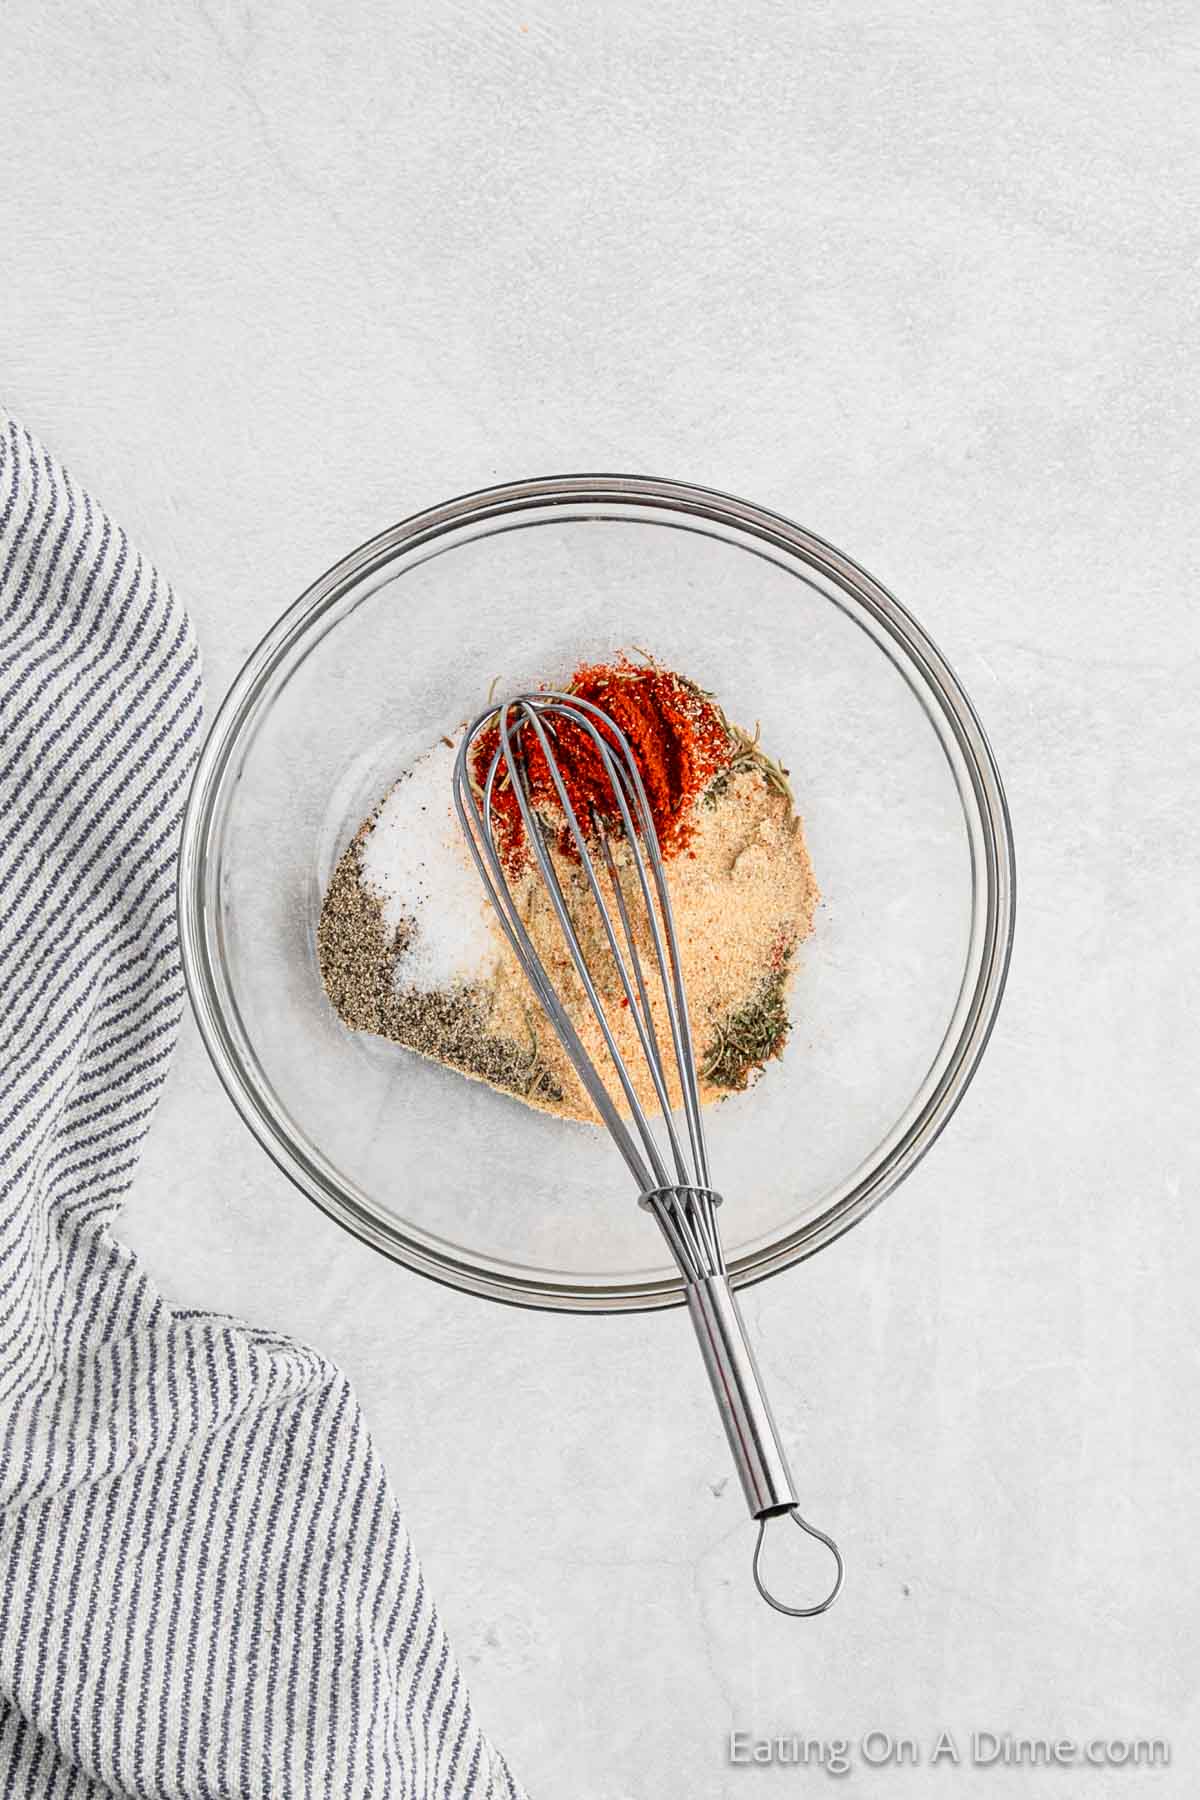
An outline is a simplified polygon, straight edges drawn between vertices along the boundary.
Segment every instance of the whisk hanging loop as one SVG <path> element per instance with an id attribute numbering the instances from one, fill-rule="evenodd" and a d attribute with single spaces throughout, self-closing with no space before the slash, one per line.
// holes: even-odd
<path id="1" fill-rule="evenodd" d="M 840 1550 L 832 1538 L 804 1518 L 794 1505 L 782 1514 L 768 1514 L 761 1518 L 752 1564 L 752 1573 L 756 1588 L 763 1599 L 776 1610 L 791 1617 L 807 1618 L 817 1616 L 829 1609 L 839 1596 L 844 1580 L 844 1563 Z M 765 1585 L 761 1573 L 760 1565 L 766 1532 L 773 1519 L 790 1517 L 801 1530 L 827 1547 L 835 1560 L 836 1574 L 833 1586 L 825 1598 L 814 1604 L 804 1607 L 791 1606 L 778 1599 Z"/>

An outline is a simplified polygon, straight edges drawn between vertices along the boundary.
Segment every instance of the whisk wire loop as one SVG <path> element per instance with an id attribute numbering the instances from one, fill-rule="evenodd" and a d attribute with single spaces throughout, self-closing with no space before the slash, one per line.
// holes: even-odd
<path id="1" fill-rule="evenodd" d="M 585 1088 L 643 1191 L 670 1184 L 667 1163 L 621 1054 L 529 792 L 526 743 L 529 733 L 542 753 L 634 1026 L 658 1106 L 677 1183 L 707 1185 L 708 1163 L 677 940 L 651 807 L 629 742 L 609 715 L 578 697 L 548 691 L 518 697 L 480 715 L 467 730 L 455 765 L 454 792 L 456 811 L 474 861 L 509 942 Z M 628 1118 L 614 1105 L 608 1082 L 599 1074 L 522 920 L 496 840 L 495 794 L 502 775 L 511 784 L 528 845 L 543 880 L 570 959 L 599 1030 Z M 589 839 L 564 782 L 550 738 L 561 718 L 586 735 L 598 755 L 612 792 L 614 810 L 596 832 L 621 934 L 602 892 Z M 659 977 L 691 1155 L 690 1163 L 678 1134 L 648 988 L 609 831 L 619 822 L 629 855 Z M 478 789 L 469 758 L 482 732 L 495 723 L 498 743 Z"/>
<path id="2" fill-rule="evenodd" d="M 519 751 L 512 738 L 508 707 L 501 712 L 500 735 L 527 838 L 545 883 L 567 948 L 612 1060 L 627 1104 L 642 1136 L 644 1147 L 653 1161 L 657 1158 L 657 1148 L 633 1105 L 635 1097 L 629 1075 L 617 1053 L 610 1023 L 584 956 L 557 871 L 547 849 L 541 827 L 530 802 L 525 781 L 516 778 Z M 556 769 L 544 729 L 536 713 L 530 712 L 527 717 L 552 767 Z M 578 819 L 568 799 L 564 809 L 570 830 L 581 846 L 583 841 Z M 570 1018 L 550 983 L 554 1004 L 553 1023 L 560 1028 L 560 1015 Z M 614 960 L 620 963 L 614 948 Z"/>
<path id="3" fill-rule="evenodd" d="M 661 1061 L 648 1029 L 649 1006 L 645 1018 L 601 890 L 587 840 L 549 742 L 539 709 L 526 707 L 523 713 L 543 753 L 593 901 L 634 1024 L 662 1112 L 678 1174 L 685 1178 Z M 528 838 L 547 886 L 569 953 L 601 1031 L 606 1049 L 657 1181 L 664 1183 L 669 1179 L 660 1149 L 618 1046 L 602 999 L 595 985 L 553 863 L 536 819 L 525 783 L 516 782 L 516 797 Z M 635 829 L 605 746 L 589 720 L 582 716 L 572 721 L 593 740 L 602 757 L 631 843 L 637 840 Z M 514 747 L 512 728 L 507 707 L 501 714 L 501 737 L 511 758 Z M 639 994 L 645 995 L 644 983 L 638 983 Z M 649 816 L 642 825 L 654 829 Z"/>
<path id="4" fill-rule="evenodd" d="M 709 1179 L 707 1153 L 695 1069 L 691 1029 L 673 914 L 651 808 L 637 762 L 626 739 L 607 715 L 587 701 L 576 700 L 577 707 L 607 723 L 619 741 L 623 756 L 619 764 L 597 731 L 591 731 L 617 797 L 649 925 L 655 957 L 659 969 L 695 1169 L 695 1181 L 706 1186 Z M 632 787 L 638 811 L 638 829 L 632 830 L 622 794 L 627 781 Z M 657 910 L 647 880 L 643 844 L 653 876 Z M 623 896 L 614 873 L 614 883 L 623 912 Z M 605 836 L 603 846 L 610 858 L 611 852 Z M 665 948 L 659 922 L 665 927 Z"/>
<path id="5" fill-rule="evenodd" d="M 672 911 L 652 811 L 638 765 L 627 739 L 608 713 L 580 697 L 549 693 L 545 697 L 587 735 L 596 750 L 613 791 L 636 874 L 662 984 L 697 1179 L 707 1182 L 707 1157 L 694 1066 L 690 1026 Z M 623 925 L 628 929 L 628 915 L 614 860 L 609 866 Z M 590 875 L 590 859 L 586 846 L 575 833 L 575 841 Z M 556 763 L 550 769 L 561 801 L 565 797 Z M 646 868 L 649 859 L 656 899 L 652 899 Z M 658 1052 L 647 998 L 646 1021 Z M 636 945 L 629 933 L 631 959 L 638 964 Z M 689 1178 L 676 1150 L 680 1180 Z M 611 847 L 604 832 L 601 849 L 611 858 Z M 594 721 L 598 721 L 616 742 L 609 741 Z M 669 1109 L 664 1115 L 669 1129 L 673 1131 Z"/>
<path id="6" fill-rule="evenodd" d="M 493 795 L 501 761 L 499 753 L 492 759 L 477 800 L 470 781 L 470 769 L 464 754 L 470 733 L 457 759 L 454 781 L 454 805 L 472 858 L 506 939 L 542 1007 L 551 1020 L 574 1069 L 636 1181 L 645 1186 L 646 1168 L 604 1083 L 586 1051 L 567 1010 L 563 1006 L 522 921 L 493 838 L 482 822 L 491 815 Z M 491 715 L 485 713 L 472 730 L 477 730 Z"/>

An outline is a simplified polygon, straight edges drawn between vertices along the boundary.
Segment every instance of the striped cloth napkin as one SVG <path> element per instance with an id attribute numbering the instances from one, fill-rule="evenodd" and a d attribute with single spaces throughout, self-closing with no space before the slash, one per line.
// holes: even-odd
<path id="1" fill-rule="evenodd" d="M 111 1232 L 166 1074 L 185 1001 L 176 942 L 174 875 L 181 815 L 201 729 L 201 672 L 185 610 L 118 528 L 25 431 L 0 411 L 0 1717 L 0 1796 L 285 1797 L 513 1800 L 520 1790 L 481 1730 L 347 1379 L 314 1351 L 219 1315 L 173 1309 Z"/>

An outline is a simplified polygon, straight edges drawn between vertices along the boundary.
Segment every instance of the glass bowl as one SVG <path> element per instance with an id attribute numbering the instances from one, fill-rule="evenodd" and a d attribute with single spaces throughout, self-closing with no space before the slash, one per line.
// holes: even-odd
<path id="1" fill-rule="evenodd" d="M 342 1225 L 411 1268 L 480 1295 L 527 1305 L 588 1311 L 668 1306 L 682 1299 L 681 1281 L 603 1131 L 553 1119 L 389 1043 L 345 1030 L 324 997 L 314 935 L 325 883 L 353 831 L 408 762 L 484 703 L 493 680 L 508 691 L 562 677 L 577 662 L 635 644 L 702 683 L 789 768 L 823 898 L 792 989 L 790 1045 L 755 1087 L 709 1111 L 710 1153 L 733 1280 L 745 1285 L 809 1255 L 859 1220 L 910 1171 L 947 1122 L 979 1062 L 1001 999 L 1011 941 L 1014 873 L 1010 826 L 996 764 L 971 704 L 946 661 L 909 613 L 849 558 L 784 518 L 722 494 L 670 481 L 591 475 L 523 481 L 456 499 L 388 529 L 343 559 L 293 604 L 251 656 L 217 715 L 196 772 L 182 836 L 180 903 L 184 966 L 202 1034 L 224 1085 L 261 1144 L 299 1187 Z"/>

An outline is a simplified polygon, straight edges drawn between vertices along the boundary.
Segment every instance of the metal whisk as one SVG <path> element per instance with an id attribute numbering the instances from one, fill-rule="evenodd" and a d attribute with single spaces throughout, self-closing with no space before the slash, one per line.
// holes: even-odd
<path id="1" fill-rule="evenodd" d="M 678 944 L 658 839 L 641 775 L 627 740 L 607 712 L 577 696 L 537 691 L 489 708 L 469 727 L 458 753 L 453 780 L 455 809 L 477 868 L 508 942 L 585 1089 L 636 1182 L 641 1205 L 652 1213 L 684 1278 L 687 1303 L 750 1514 L 760 1525 L 751 1568 L 759 1593 L 775 1609 L 799 1618 L 820 1614 L 833 1604 L 843 1583 L 843 1560 L 834 1540 L 804 1519 L 725 1264 L 717 1218 L 722 1196 L 712 1188 Z M 586 1049 L 567 1006 L 520 915 L 497 842 L 495 796 L 508 783 L 517 801 L 526 840 L 548 891 L 567 951 L 611 1063 L 608 1081 Z M 593 904 L 605 945 L 618 981 L 622 1008 L 627 1008 L 661 1116 L 654 1128 L 620 1049 L 553 859 L 531 793 L 528 758 L 535 745 L 545 762 L 585 883 L 574 904 Z M 837 1576 L 827 1597 L 810 1606 L 789 1606 L 767 1590 L 759 1566 L 769 1521 L 786 1516 L 830 1549 Z M 579 819 L 554 748 L 566 722 L 591 743 L 611 789 L 611 801 Z M 473 765 L 482 734 L 497 727 L 498 741 L 485 772 Z M 664 1053 L 650 1003 L 659 992 L 670 1045 Z M 682 1103 L 682 1129 L 673 1113 L 671 1067 Z M 619 872 L 613 846 L 624 844 L 625 881 Z"/>

